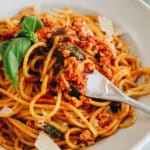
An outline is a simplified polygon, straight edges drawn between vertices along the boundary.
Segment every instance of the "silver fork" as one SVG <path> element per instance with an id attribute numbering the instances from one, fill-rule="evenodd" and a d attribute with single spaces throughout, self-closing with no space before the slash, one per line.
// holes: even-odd
<path id="1" fill-rule="evenodd" d="M 87 75 L 88 77 L 86 91 L 86 96 L 93 98 L 101 99 L 106 100 L 110 100 L 119 102 L 123 102 L 131 105 L 141 110 L 146 113 L 150 114 L 150 106 L 147 105 L 137 101 L 132 98 L 131 98 L 126 95 L 120 90 L 111 82 L 103 75 L 96 70 L 94 70 L 94 72 Z"/>

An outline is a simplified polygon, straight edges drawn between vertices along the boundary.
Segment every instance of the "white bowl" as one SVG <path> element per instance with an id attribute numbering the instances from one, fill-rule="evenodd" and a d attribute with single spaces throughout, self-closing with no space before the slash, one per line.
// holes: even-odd
<path id="1" fill-rule="evenodd" d="M 72 8 L 77 12 L 82 14 L 86 13 L 97 12 L 112 19 L 115 24 L 119 24 L 127 33 L 125 37 L 130 45 L 132 53 L 139 58 L 144 66 L 150 66 L 150 7 L 139 0 L 108 0 L 110 1 L 102 0 L 97 1 L 87 0 L 76 0 L 72 1 L 66 0 L 60 0 L 56 1 L 52 0 L 23 0 L 4 0 L 0 6 L 0 19 L 5 18 L 17 14 L 18 11 L 25 6 L 30 5 L 40 5 L 41 10 L 47 11 L 56 8 L 60 8 L 64 6 L 68 6 Z M 130 150 L 128 149 L 137 150 L 146 150 L 150 149 L 150 116 L 140 111 L 137 111 L 137 119 L 136 123 L 132 126 L 128 128 L 118 130 L 118 132 L 109 137 L 106 138 L 98 142 L 93 146 L 88 149 L 91 150 Z M 146 96 L 140 99 L 142 102 L 150 105 L 150 96 Z"/>

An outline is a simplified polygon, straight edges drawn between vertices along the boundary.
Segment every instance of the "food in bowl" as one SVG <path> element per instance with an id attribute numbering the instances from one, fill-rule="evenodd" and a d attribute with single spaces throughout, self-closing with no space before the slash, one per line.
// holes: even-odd
<path id="1" fill-rule="evenodd" d="M 0 128 L 1 126 L 0 136 L 1 146 L 8 150 L 17 149 L 26 149 L 30 150 L 41 149 L 68 149 L 84 149 L 88 146 L 92 145 L 99 139 L 110 135 L 114 133 L 120 128 L 125 128 L 131 126 L 136 120 L 136 115 L 133 107 L 127 104 L 123 103 L 93 99 L 85 96 L 87 78 L 87 74 L 92 72 L 96 69 L 103 74 L 117 86 L 121 90 L 129 96 L 142 96 L 150 93 L 149 87 L 150 75 L 150 68 L 141 67 L 138 58 L 134 57 L 130 52 L 127 43 L 121 40 L 120 34 L 114 32 L 111 20 L 104 17 L 93 14 L 89 15 L 82 15 L 74 13 L 70 8 L 66 8 L 55 11 L 37 13 L 33 7 L 26 7 L 19 13 L 11 18 L 7 18 L 0 21 L 0 51 L 1 55 L 0 66 Z M 141 77 L 143 78 L 143 82 L 138 82 Z M 49 145 L 54 147 L 47 147 Z"/>

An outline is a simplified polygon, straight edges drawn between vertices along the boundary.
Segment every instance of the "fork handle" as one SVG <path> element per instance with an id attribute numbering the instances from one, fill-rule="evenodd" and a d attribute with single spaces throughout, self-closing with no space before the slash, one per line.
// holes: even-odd
<path id="1" fill-rule="evenodd" d="M 108 101 L 108 99 L 119 102 L 123 102 L 131 105 L 144 112 L 150 114 L 150 106 L 147 105 L 137 101 L 127 96 L 120 98 L 122 97 L 110 96 L 107 96 L 103 97 L 103 99 L 107 99 Z"/>
<path id="2" fill-rule="evenodd" d="M 129 97 L 128 97 L 124 99 L 126 100 L 126 102 L 131 105 L 139 109 L 140 110 L 141 110 L 146 113 L 150 114 L 150 106 L 147 105 L 137 101 Z"/>

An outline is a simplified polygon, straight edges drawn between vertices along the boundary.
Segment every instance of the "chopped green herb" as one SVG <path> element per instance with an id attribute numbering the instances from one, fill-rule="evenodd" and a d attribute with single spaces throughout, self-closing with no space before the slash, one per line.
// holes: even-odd
<path id="1" fill-rule="evenodd" d="M 75 97 L 79 98 L 80 95 L 79 90 L 77 87 L 72 87 L 70 93 L 70 95 Z"/>
<path id="2" fill-rule="evenodd" d="M 76 57 L 77 60 L 84 60 L 84 54 L 81 48 L 75 45 L 69 45 L 65 47 L 65 49 L 70 51 L 71 55 L 72 56 Z"/>
<path id="3" fill-rule="evenodd" d="M 61 138 L 62 137 L 62 133 L 54 127 L 53 127 L 49 125 L 44 125 L 43 128 L 44 131 L 51 136 L 57 138 Z"/>

